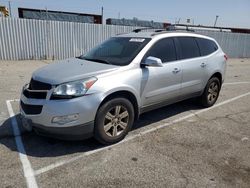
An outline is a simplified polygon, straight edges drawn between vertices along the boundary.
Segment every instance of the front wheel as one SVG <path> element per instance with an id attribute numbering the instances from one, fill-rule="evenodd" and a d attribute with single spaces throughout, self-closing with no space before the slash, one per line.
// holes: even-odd
<path id="1" fill-rule="evenodd" d="M 95 120 L 95 126 L 94 135 L 95 139 L 96 139 L 103 144 L 112 144 L 118 142 L 124 138 L 131 128 L 133 124 L 134 118 L 134 110 L 133 106 L 130 101 L 124 98 L 116 98 L 109 101 L 108 101 L 101 106 L 98 111 Z"/>
<path id="2" fill-rule="evenodd" d="M 205 107 L 210 107 L 214 105 L 218 98 L 221 87 L 221 84 L 218 78 L 216 77 L 212 77 L 214 78 L 211 78 L 208 82 L 200 99 L 201 99 L 201 104 Z"/>

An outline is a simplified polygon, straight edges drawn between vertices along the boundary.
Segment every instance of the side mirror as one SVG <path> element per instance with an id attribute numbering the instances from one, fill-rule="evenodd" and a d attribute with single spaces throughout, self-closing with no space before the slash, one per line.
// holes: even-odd
<path id="1" fill-rule="evenodd" d="M 146 58 L 145 62 L 144 62 L 141 64 L 145 66 L 158 67 L 162 67 L 163 65 L 161 59 L 154 57 L 150 56 Z"/>

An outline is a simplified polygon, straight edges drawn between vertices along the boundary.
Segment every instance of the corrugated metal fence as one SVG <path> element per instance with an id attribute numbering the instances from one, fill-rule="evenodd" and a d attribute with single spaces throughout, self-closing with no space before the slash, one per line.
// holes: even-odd
<path id="1" fill-rule="evenodd" d="M 121 26 L 100 25 L 96 24 L 89 24 L 69 22 L 47 21 L 10 18 L 0 18 L 0 60 L 13 60 L 36 59 L 62 59 L 77 56 L 87 51 L 98 43 L 103 41 L 111 36 L 121 33 L 129 32 L 134 29 L 133 27 Z"/>
<path id="2" fill-rule="evenodd" d="M 32 20 L 13 18 L 0 18 L 0 60 L 14 60 L 37 59 L 62 59 L 77 56 L 87 51 L 94 46 L 106 39 L 119 33 L 124 33 L 132 31 L 136 27 L 121 26 L 101 25 L 66 22 Z M 250 35 L 246 34 L 229 33 L 208 31 L 199 31 L 199 33 L 213 37 L 219 42 L 225 52 L 231 57 L 250 57 Z"/>

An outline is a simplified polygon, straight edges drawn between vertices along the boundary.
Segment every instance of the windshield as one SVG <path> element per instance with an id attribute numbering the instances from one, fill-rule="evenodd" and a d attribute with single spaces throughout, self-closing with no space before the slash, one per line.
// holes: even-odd
<path id="1" fill-rule="evenodd" d="M 115 38 L 111 38 L 100 45 L 99 45 L 86 54 L 79 57 L 81 59 L 98 62 L 101 63 L 109 64 L 121 66 L 128 65 L 143 48 L 150 40 L 150 38 L 145 38 L 117 37 L 113 37 Z"/>

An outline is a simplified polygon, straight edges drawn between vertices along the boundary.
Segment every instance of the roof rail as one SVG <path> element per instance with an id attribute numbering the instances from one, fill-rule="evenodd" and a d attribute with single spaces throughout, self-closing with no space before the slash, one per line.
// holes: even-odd
<path id="1" fill-rule="evenodd" d="M 161 29 L 152 27 L 146 27 L 142 28 L 138 28 L 133 30 L 132 32 L 138 33 L 144 30 L 163 30 L 165 29 Z"/>
<path id="2" fill-rule="evenodd" d="M 160 29 L 156 30 L 153 34 L 150 35 L 153 36 L 164 33 L 172 32 L 177 31 L 175 32 L 179 31 L 194 32 L 196 31 L 188 28 L 189 27 L 183 28 L 176 28 L 175 25 L 170 25 L 172 26 L 168 26 L 168 27 L 164 29 Z"/>
<path id="3" fill-rule="evenodd" d="M 133 30 L 132 32 L 138 33 L 144 30 L 156 30 L 153 32 L 157 33 L 167 31 L 182 31 L 195 32 L 195 30 L 187 28 L 189 27 L 187 26 L 184 28 L 179 28 L 175 26 L 177 25 L 171 25 L 167 27 L 162 29 L 158 28 L 150 27 L 138 28 Z"/>

